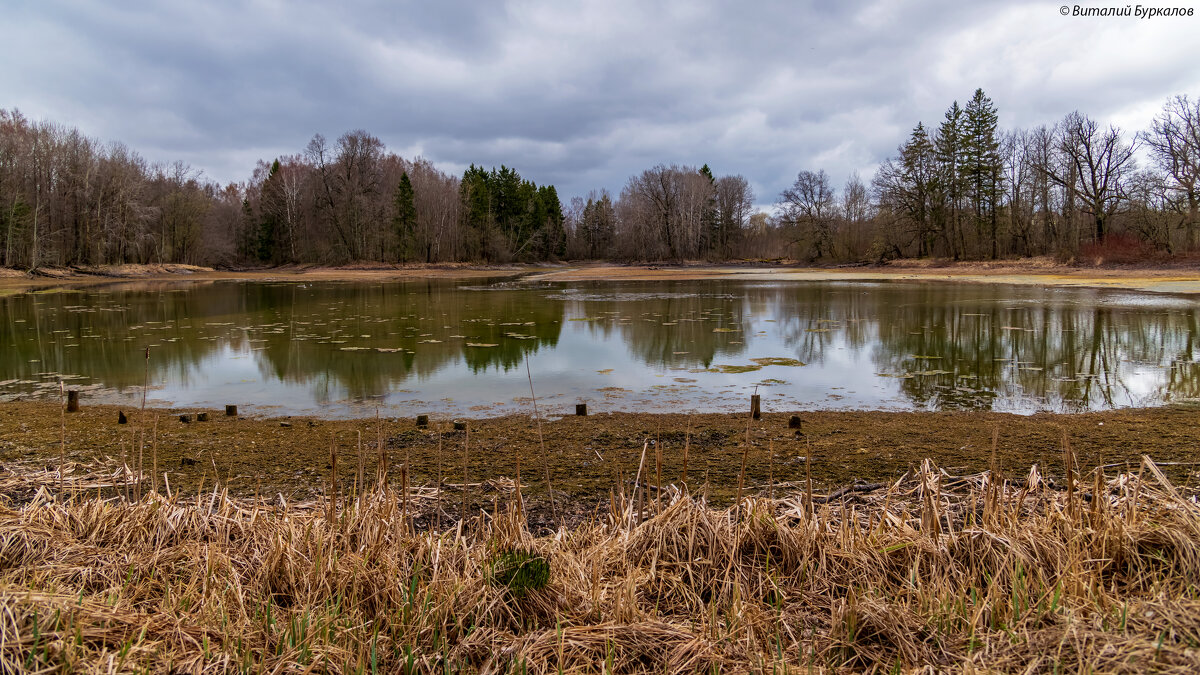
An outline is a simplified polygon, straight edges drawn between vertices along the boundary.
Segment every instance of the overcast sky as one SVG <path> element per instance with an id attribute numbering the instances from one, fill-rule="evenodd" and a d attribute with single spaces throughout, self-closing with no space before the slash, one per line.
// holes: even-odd
<path id="1" fill-rule="evenodd" d="M 563 201 L 602 187 L 618 194 L 630 175 L 660 163 L 709 164 L 716 174 L 741 174 L 751 181 L 759 204 L 768 206 L 801 169 L 826 169 L 838 185 L 855 169 L 867 179 L 919 121 L 935 125 L 954 99 L 964 103 L 979 86 L 997 103 L 1002 128 L 1051 124 L 1074 109 L 1132 132 L 1144 128 L 1169 96 L 1200 93 L 1200 16 L 1160 18 L 1060 16 L 1061 1 L 1014 2 L 878 0 L 874 2 L 538 1 L 501 2 L 362 0 L 303 2 L 293 0 L 117 2 L 54 0 L 3 0 L 4 39 L 0 41 L 0 106 L 72 126 L 104 141 L 123 141 L 151 161 L 184 160 L 220 183 L 248 179 L 256 161 L 300 152 L 315 132 L 334 140 L 346 130 L 366 129 L 407 159 L 421 155 L 456 174 L 469 164 L 510 165 L 535 182 L 556 184 Z M 1151 1 L 1153 7 L 1196 6 L 1195 0 Z"/>

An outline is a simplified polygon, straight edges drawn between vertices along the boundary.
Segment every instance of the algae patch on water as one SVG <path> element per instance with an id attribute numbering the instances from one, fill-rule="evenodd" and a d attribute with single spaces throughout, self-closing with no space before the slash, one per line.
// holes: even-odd
<path id="1" fill-rule="evenodd" d="M 760 366 L 786 366 L 797 367 L 806 365 L 805 363 L 796 359 L 785 357 L 762 357 L 749 359 Z"/>
<path id="2" fill-rule="evenodd" d="M 743 365 L 719 364 L 706 369 L 695 369 L 688 371 L 693 373 L 708 372 L 712 373 L 733 374 L 752 372 L 761 369 L 761 365 Z"/>

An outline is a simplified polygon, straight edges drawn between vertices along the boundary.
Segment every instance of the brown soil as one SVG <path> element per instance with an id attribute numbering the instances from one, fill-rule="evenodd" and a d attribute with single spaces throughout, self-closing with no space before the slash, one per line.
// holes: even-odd
<path id="1" fill-rule="evenodd" d="M 57 286 L 89 286 L 112 283 L 116 281 L 205 281 L 228 280 L 273 281 L 301 280 L 336 281 L 376 281 L 413 278 L 471 278 L 512 275 L 523 272 L 550 270 L 549 266 L 483 266 L 462 264 L 412 265 L 363 265 L 343 267 L 291 266 L 255 270 L 233 271 L 186 265 L 128 265 L 62 269 L 58 268 L 43 268 L 32 274 L 0 267 L 0 291 L 17 291 Z"/>
<path id="2" fill-rule="evenodd" d="M 695 265 L 661 266 L 588 265 L 536 274 L 527 279 L 543 281 L 593 281 L 614 280 L 645 281 L 719 279 L 758 281 L 925 281 L 1106 288 L 1136 291 L 1192 294 L 1200 292 L 1200 272 L 1194 267 L 1086 267 L 1062 265 L 1042 258 L 1012 261 L 951 263 L 942 261 L 903 261 L 882 266 L 811 268 L 788 265 Z"/>
<path id="3" fill-rule="evenodd" d="M 746 464 L 743 489 L 748 493 L 802 491 L 809 474 L 818 492 L 857 482 L 891 482 L 928 457 L 953 475 L 987 470 L 993 453 L 992 435 L 997 432 L 996 459 L 1008 475 L 1023 474 L 1034 463 L 1051 477 L 1061 473 L 1061 447 L 1067 437 L 1083 468 L 1106 464 L 1137 466 L 1142 454 L 1154 458 L 1180 485 L 1200 484 L 1194 446 L 1200 434 L 1200 411 L 1171 407 L 1121 410 L 1073 415 L 1042 414 L 1031 416 L 962 412 L 802 412 L 803 430 L 789 429 L 789 413 L 771 413 L 752 423 L 745 414 L 604 414 L 542 422 L 543 454 L 537 424 L 526 416 L 470 420 L 469 484 L 516 476 L 520 462 L 521 481 L 534 505 L 544 503 L 547 462 L 556 499 L 579 517 L 608 499 L 609 491 L 633 483 L 647 442 L 642 481 L 657 485 L 661 446 L 661 482 L 679 484 L 687 455 L 687 483 L 695 490 L 705 489 L 714 503 L 727 504 L 737 492 L 743 459 Z M 467 432 L 453 430 L 449 420 L 432 420 L 428 429 L 417 428 L 414 420 L 328 420 L 316 418 L 235 418 L 210 410 L 210 421 L 181 423 L 178 411 L 147 410 L 144 425 L 139 411 L 127 409 L 128 425 L 118 425 L 118 407 L 86 404 L 79 413 L 66 414 L 66 458 L 99 469 L 115 470 L 124 457 L 134 469 L 140 460 L 149 475 L 155 461 L 174 491 L 194 491 L 218 481 L 236 494 L 281 494 L 294 500 L 320 495 L 330 476 L 330 447 L 336 447 L 341 485 L 353 486 L 361 449 L 365 476 L 375 476 L 377 435 L 384 437 L 392 482 L 399 486 L 401 464 L 411 462 L 410 485 L 436 485 L 441 472 L 449 512 L 458 513 Z M 9 466 L 57 467 L 61 450 L 63 409 L 55 402 L 0 403 L 0 461 Z M 484 486 L 469 489 L 472 505 L 490 505 L 493 493 Z"/>
<path id="4" fill-rule="evenodd" d="M 116 279 L 158 281 L 183 280 L 351 280 L 374 281 L 413 278 L 462 278 L 530 274 L 529 280 L 556 281 L 587 281 L 626 280 L 635 281 L 729 279 L 788 281 L 908 280 L 1092 287 L 1171 293 L 1200 293 L 1200 268 L 1185 263 L 1148 266 L 1088 266 L 1060 264 L 1047 257 L 1012 260 L 959 262 L 936 260 L 902 260 L 880 266 L 804 267 L 787 261 L 777 262 L 752 261 L 726 264 L 624 265 L 603 263 L 483 266 L 461 263 L 426 265 L 361 264 L 343 267 L 289 266 L 259 270 L 225 271 L 186 265 L 131 265 L 62 269 L 43 269 L 34 274 L 0 268 L 0 293 L 62 285 L 77 286 L 110 283 Z"/>

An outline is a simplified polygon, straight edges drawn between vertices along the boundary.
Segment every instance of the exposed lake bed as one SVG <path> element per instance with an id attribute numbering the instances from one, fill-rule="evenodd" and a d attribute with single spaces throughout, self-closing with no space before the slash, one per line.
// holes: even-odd
<path id="1" fill-rule="evenodd" d="M 353 485 L 361 456 L 367 476 L 373 476 L 379 455 L 375 442 L 382 435 L 392 483 L 400 486 L 399 466 L 410 462 L 409 484 L 435 487 L 440 476 L 446 485 L 447 510 L 456 513 L 466 459 L 468 484 L 514 478 L 519 457 L 526 494 L 536 502 L 544 501 L 547 465 L 553 489 L 585 513 L 607 501 L 610 489 L 633 480 L 642 465 L 643 482 L 657 484 L 659 460 L 663 485 L 682 482 L 686 447 L 688 484 L 721 505 L 732 501 L 738 486 L 742 457 L 746 452 L 746 494 L 804 492 L 809 476 L 819 492 L 858 482 L 891 482 L 928 457 L 952 474 L 973 474 L 991 467 L 994 432 L 997 462 L 1017 480 L 1035 463 L 1048 477 L 1061 474 L 1063 439 L 1068 440 L 1081 468 L 1108 464 L 1110 473 L 1150 455 L 1178 485 L 1200 486 L 1194 448 L 1200 433 L 1200 411 L 1190 406 L 1115 410 L 1081 414 L 1020 415 L 970 412 L 802 411 L 800 431 L 789 427 L 790 413 L 769 413 L 754 421 L 747 413 L 671 414 L 612 413 L 545 421 L 539 426 L 530 414 L 468 420 L 469 433 L 454 430 L 450 419 L 435 418 L 423 429 L 412 418 L 339 420 L 308 417 L 229 417 L 214 409 L 204 423 L 195 419 L 196 410 L 147 409 L 144 423 L 138 409 L 123 408 L 130 423 L 118 425 L 118 407 L 85 404 L 79 412 L 66 414 L 66 459 L 112 474 L 124 463 L 151 473 L 153 463 L 176 493 L 187 494 L 216 482 L 238 495 L 282 495 L 291 502 L 321 496 L 331 474 L 330 451 L 337 452 L 341 484 Z M 17 402 L 0 405 L 0 462 L 9 468 L 57 468 L 62 439 L 62 409 L 57 402 Z M 474 505 L 491 509 L 492 493 L 478 485 L 469 492 Z M 192 414 L 192 422 L 180 422 L 180 413 Z"/>

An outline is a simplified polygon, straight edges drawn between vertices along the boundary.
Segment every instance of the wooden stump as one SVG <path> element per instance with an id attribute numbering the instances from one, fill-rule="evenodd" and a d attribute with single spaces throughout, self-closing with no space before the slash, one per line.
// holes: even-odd
<path id="1" fill-rule="evenodd" d="M 237 405 L 225 405 L 225 412 L 226 416 L 231 416 L 236 417 L 238 414 Z"/>
<path id="2" fill-rule="evenodd" d="M 587 416 L 588 412 L 587 411 L 587 403 L 578 403 L 576 406 L 576 416 Z"/>
<path id="3" fill-rule="evenodd" d="M 761 418 L 761 413 L 760 406 L 761 402 L 760 395 L 755 394 L 751 396 L 751 417 L 756 420 Z"/>
<path id="4" fill-rule="evenodd" d="M 189 414 L 183 414 L 179 416 L 179 420 L 183 423 L 190 423 L 192 420 L 192 416 Z"/>
<path id="5" fill-rule="evenodd" d="M 467 427 L 467 423 L 464 421 L 455 421 L 453 427 L 455 431 L 465 431 Z"/>
<path id="6" fill-rule="evenodd" d="M 209 420 L 209 414 L 206 412 L 202 412 L 197 414 L 196 419 L 200 422 L 205 422 Z"/>
<path id="7" fill-rule="evenodd" d="M 419 427 L 428 427 L 428 415 L 418 415 L 416 419 L 416 425 Z"/>
<path id="8" fill-rule="evenodd" d="M 79 390 L 69 390 L 67 393 L 67 412 L 78 412 L 79 408 Z"/>
<path id="9" fill-rule="evenodd" d="M 126 415 L 125 415 L 123 411 L 118 411 L 118 424 L 128 424 L 128 419 Z"/>
<path id="10" fill-rule="evenodd" d="M 793 429 L 802 429 L 802 422 L 801 418 L 797 415 L 792 415 L 789 420 L 788 428 Z"/>

